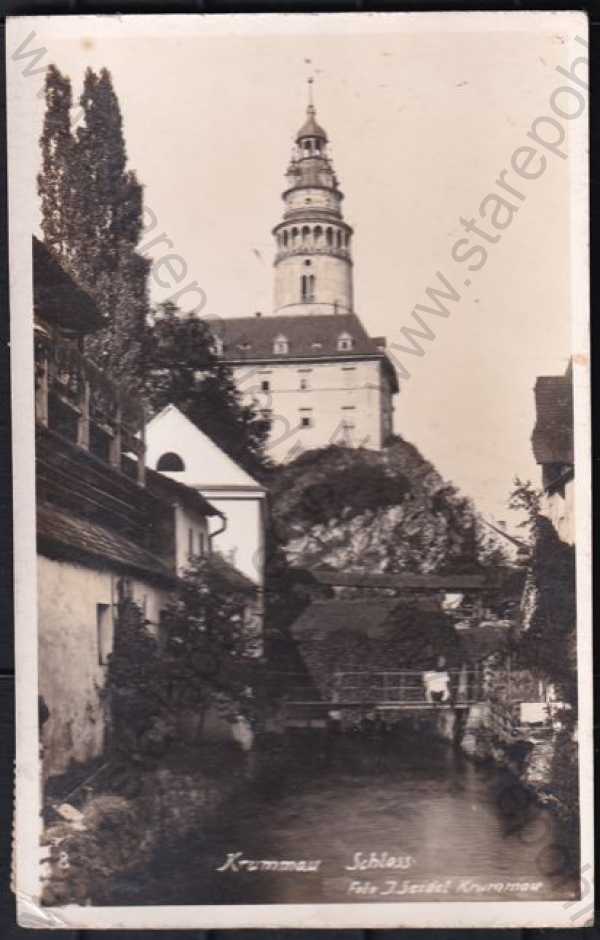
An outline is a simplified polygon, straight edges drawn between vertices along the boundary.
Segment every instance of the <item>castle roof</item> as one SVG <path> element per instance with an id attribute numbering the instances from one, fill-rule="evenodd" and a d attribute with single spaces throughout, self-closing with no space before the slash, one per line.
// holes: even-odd
<path id="1" fill-rule="evenodd" d="M 376 341 L 367 334 L 358 316 L 354 313 L 316 314 L 258 316 L 224 319 L 213 329 L 223 342 L 223 359 L 228 362 L 237 362 L 261 360 L 281 361 L 303 359 L 354 359 L 378 357 L 386 363 L 394 388 L 398 391 L 395 370 L 385 354 L 384 338 L 378 337 Z M 352 340 L 352 349 L 338 350 L 338 342 L 342 334 L 348 334 Z M 287 341 L 287 353 L 274 353 L 274 340 L 284 337 Z"/>
<path id="2" fill-rule="evenodd" d="M 224 359 L 229 360 L 264 358 L 289 358 L 339 355 L 337 345 L 340 334 L 347 333 L 353 338 L 353 350 L 344 353 L 343 357 L 381 354 L 381 350 L 367 334 L 358 316 L 353 313 L 330 314 L 272 315 L 223 319 L 215 330 L 222 339 L 224 346 Z M 289 353 L 274 355 L 273 350 L 274 340 L 283 335 L 289 343 Z"/>

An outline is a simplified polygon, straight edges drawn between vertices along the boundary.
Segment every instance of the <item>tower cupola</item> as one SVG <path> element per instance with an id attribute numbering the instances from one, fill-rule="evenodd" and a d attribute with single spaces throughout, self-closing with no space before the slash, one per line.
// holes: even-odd
<path id="1" fill-rule="evenodd" d="M 283 220 L 272 230 L 276 241 L 274 306 L 275 312 L 316 314 L 314 313 L 353 312 L 353 296 L 351 246 L 352 229 L 343 218 L 341 207 L 343 197 L 328 151 L 328 136 L 316 119 L 316 111 L 312 98 L 312 79 L 309 79 L 309 100 L 306 119 L 296 136 L 291 159 L 286 175 L 287 187 L 282 195 L 284 203 Z"/>

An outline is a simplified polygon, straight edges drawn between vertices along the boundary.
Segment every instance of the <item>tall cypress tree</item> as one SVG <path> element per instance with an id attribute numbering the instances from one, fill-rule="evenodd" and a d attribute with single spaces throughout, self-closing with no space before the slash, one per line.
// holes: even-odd
<path id="1" fill-rule="evenodd" d="M 99 74 L 87 69 L 80 101 L 83 117 L 74 135 L 70 128 L 71 85 L 54 66 L 49 66 L 46 80 L 46 113 L 41 141 L 43 166 L 38 181 L 42 210 L 42 227 L 45 241 L 76 279 L 94 298 L 106 321 L 106 328 L 86 339 L 86 352 L 115 377 L 135 386 L 139 386 L 141 341 L 148 309 L 147 282 L 149 263 L 136 249 L 142 233 L 143 191 L 134 173 L 128 169 L 121 111 L 109 71 L 103 69 Z"/>
<path id="2" fill-rule="evenodd" d="M 73 202 L 74 141 L 70 125 L 70 111 L 72 104 L 72 93 L 70 81 L 52 64 L 46 71 L 45 92 L 46 109 L 40 144 L 42 156 L 42 171 L 38 176 L 38 192 L 41 198 L 42 228 L 45 242 L 65 267 L 70 267 L 73 245 L 75 207 Z"/>
<path id="3" fill-rule="evenodd" d="M 98 76 L 88 68 L 80 101 L 85 121 L 77 128 L 75 150 L 76 173 L 81 183 L 77 195 L 78 222 L 74 265 L 77 278 L 94 296 L 107 321 L 107 328 L 87 341 L 87 352 L 115 376 L 136 385 L 139 374 L 140 343 L 148 308 L 147 287 L 148 261 L 136 250 L 142 231 L 143 194 L 134 172 L 126 169 L 127 159 L 121 111 L 109 71 L 103 69 Z"/>

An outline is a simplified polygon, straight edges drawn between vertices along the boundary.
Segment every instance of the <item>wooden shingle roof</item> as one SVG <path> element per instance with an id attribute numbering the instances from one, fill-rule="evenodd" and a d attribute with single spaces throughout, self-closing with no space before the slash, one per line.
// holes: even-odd
<path id="1" fill-rule="evenodd" d="M 90 563 L 116 569 L 125 573 L 137 575 L 164 583 L 174 583 L 173 574 L 162 560 L 140 545 L 113 529 L 109 529 L 88 518 L 80 517 L 68 510 L 41 503 L 37 510 L 37 530 L 38 550 L 48 557 L 68 560 L 85 565 Z"/>

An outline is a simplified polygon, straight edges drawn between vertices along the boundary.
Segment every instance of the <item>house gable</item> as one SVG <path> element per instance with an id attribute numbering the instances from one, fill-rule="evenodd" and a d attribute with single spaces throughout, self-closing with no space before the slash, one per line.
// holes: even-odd
<path id="1" fill-rule="evenodd" d="M 168 405 L 148 422 L 146 429 L 146 460 L 151 469 L 156 469 L 161 457 L 167 454 L 177 455 L 183 464 L 184 469 L 177 471 L 161 471 L 166 476 L 179 482 L 202 490 L 216 489 L 221 490 L 236 489 L 263 495 L 264 488 L 244 470 L 174 405 Z"/>

